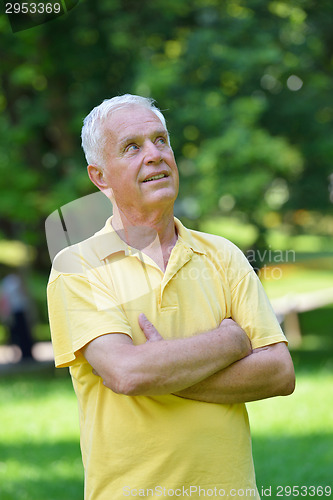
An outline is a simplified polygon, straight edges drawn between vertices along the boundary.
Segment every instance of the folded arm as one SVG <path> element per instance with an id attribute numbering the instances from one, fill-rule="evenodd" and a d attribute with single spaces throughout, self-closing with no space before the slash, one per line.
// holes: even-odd
<path id="1" fill-rule="evenodd" d="M 224 320 L 217 329 L 188 338 L 183 338 L 172 340 L 163 340 L 155 328 L 144 315 L 139 315 L 139 324 L 146 336 L 147 342 L 141 345 L 134 345 L 130 337 L 124 334 L 110 334 L 99 337 L 88 344 L 83 351 L 84 356 L 98 375 L 102 377 L 105 385 L 117 393 L 129 395 L 156 395 L 174 393 L 197 384 L 242 358 L 251 352 L 250 342 L 244 331 L 231 319 Z"/>
<path id="2" fill-rule="evenodd" d="M 293 391 L 295 386 L 295 377 L 293 365 L 288 349 L 285 343 L 279 343 L 256 349 L 248 356 L 223 369 L 195 385 L 175 394 L 185 398 L 214 403 L 232 404 L 258 400 L 276 396 L 290 395 Z"/>

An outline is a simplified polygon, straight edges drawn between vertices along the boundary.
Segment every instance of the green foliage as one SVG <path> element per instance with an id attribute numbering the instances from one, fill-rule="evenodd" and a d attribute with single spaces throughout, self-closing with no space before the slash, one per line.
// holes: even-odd
<path id="1" fill-rule="evenodd" d="M 47 23 L 13 34 L 5 17 L 0 18 L 1 47 L 0 104 L 0 175 L 0 228 L 3 236 L 23 240 L 36 246 L 36 267 L 45 272 L 49 265 L 44 236 L 44 219 L 60 206 L 94 190 L 86 174 L 85 160 L 80 149 L 80 130 L 83 117 L 105 98 L 125 92 L 153 96 L 165 112 L 181 174 L 181 199 L 177 207 L 178 215 L 196 219 L 200 216 L 245 214 L 247 221 L 259 228 L 258 239 L 266 229 L 266 215 L 275 210 L 288 219 L 295 209 L 315 210 L 325 213 L 331 209 L 327 177 L 331 174 L 333 111 L 331 88 L 332 57 L 331 2 L 321 2 L 320 10 L 311 0 L 299 0 L 295 2 L 255 0 L 227 0 L 221 3 L 215 0 L 151 1 L 84 0 L 67 14 Z"/>
<path id="2" fill-rule="evenodd" d="M 255 245 L 267 230 L 269 241 L 275 241 L 275 229 L 284 223 L 274 248 L 291 234 L 302 233 L 311 232 L 316 236 L 305 243 L 313 248 L 319 236 L 326 235 L 326 251 L 333 232 L 327 177 L 332 174 L 333 132 L 332 75 L 333 48 L 332 25 L 333 3 L 327 0 L 317 3 L 310 0 L 248 0 L 177 0 L 161 1 L 82 0 L 70 13 L 43 25 L 13 34 L 6 16 L 0 16 L 0 193 L 0 233 L 4 238 L 21 240 L 34 246 L 36 251 L 32 284 L 40 301 L 44 303 L 45 275 L 50 265 L 44 235 L 44 219 L 60 206 L 94 190 L 86 174 L 84 157 L 80 149 L 80 128 L 85 115 L 105 98 L 128 92 L 154 97 L 165 112 L 181 175 L 181 195 L 177 208 L 179 215 L 197 221 L 216 216 L 242 221 L 237 240 Z M 2 424 L 0 476 L 1 498 L 21 500 L 38 496 L 52 500 L 63 499 L 65 490 L 70 498 L 82 498 L 82 472 L 79 454 L 76 404 L 67 380 L 3 381 L 0 388 Z M 283 484 L 329 483 L 332 449 L 328 394 L 332 385 L 332 377 L 325 371 L 316 379 L 300 376 L 295 396 L 260 403 L 252 407 L 255 456 L 259 483 L 266 486 L 278 480 Z M 312 331 L 316 335 L 317 316 Z"/>

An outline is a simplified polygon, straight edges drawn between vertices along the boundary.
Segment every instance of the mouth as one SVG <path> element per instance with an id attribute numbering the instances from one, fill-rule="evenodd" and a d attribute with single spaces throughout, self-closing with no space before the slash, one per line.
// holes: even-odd
<path id="1" fill-rule="evenodd" d="M 147 182 L 158 180 L 165 178 L 169 177 L 168 176 L 167 174 L 162 173 L 160 174 L 154 175 L 149 177 L 143 181 L 144 183 Z"/>

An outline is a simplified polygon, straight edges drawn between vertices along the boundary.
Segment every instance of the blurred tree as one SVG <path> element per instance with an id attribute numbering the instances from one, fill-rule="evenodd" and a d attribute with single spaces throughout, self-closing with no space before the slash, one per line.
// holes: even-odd
<path id="1" fill-rule="evenodd" d="M 5 16 L 0 17 L 1 48 L 0 116 L 0 190 L 0 226 L 3 237 L 20 239 L 35 246 L 37 250 L 36 268 L 44 272 L 49 266 L 44 234 L 44 220 L 54 209 L 93 190 L 87 176 L 79 136 L 83 117 L 105 98 L 128 92 L 154 97 L 166 114 L 181 175 L 181 196 L 177 208 L 179 214 L 192 220 L 192 226 L 200 227 L 200 220 L 211 215 L 237 213 L 258 227 L 258 245 L 262 244 L 266 228 L 285 220 L 293 227 L 302 227 L 294 212 L 300 208 L 325 213 L 331 208 L 328 190 L 328 177 L 332 172 L 331 159 L 333 151 L 332 59 L 333 39 L 330 22 L 333 6 L 328 0 L 321 2 L 319 10 L 312 0 L 280 1 L 252 0 L 187 0 L 153 1 L 84 0 L 67 15 L 40 26 L 13 34 Z"/>

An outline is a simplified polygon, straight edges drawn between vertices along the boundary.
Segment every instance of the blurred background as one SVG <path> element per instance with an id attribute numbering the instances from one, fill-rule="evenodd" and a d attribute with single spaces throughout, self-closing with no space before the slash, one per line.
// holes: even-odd
<path id="1" fill-rule="evenodd" d="M 0 492 L 2 500 L 82 499 L 82 470 L 79 447 L 76 403 L 67 370 L 53 370 L 45 291 L 51 264 L 45 234 L 45 220 L 51 213 L 74 200 L 96 192 L 86 173 L 86 165 L 80 142 L 82 119 L 103 100 L 127 92 L 155 98 L 165 115 L 180 172 L 180 193 L 175 213 L 188 227 L 228 237 L 242 249 L 260 276 L 288 338 L 297 373 L 297 388 L 293 396 L 249 404 L 259 489 L 278 485 L 315 487 L 313 498 L 328 496 L 325 487 L 332 486 L 333 446 L 333 242 L 333 79 L 333 2 L 306 0 L 284 1 L 242 0 L 140 0 L 85 0 L 68 2 L 65 14 L 40 24 L 21 24 L 5 15 L 5 1 L 0 19 L 0 277 L 1 281 L 0 366 Z"/>

